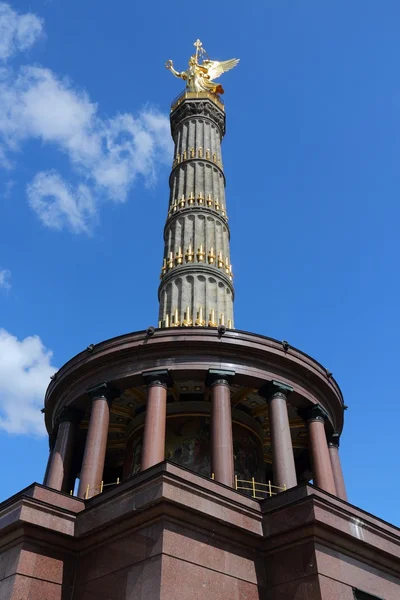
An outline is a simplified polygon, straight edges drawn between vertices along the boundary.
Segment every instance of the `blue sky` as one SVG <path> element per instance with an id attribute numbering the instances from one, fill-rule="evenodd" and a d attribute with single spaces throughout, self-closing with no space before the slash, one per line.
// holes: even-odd
<path id="1" fill-rule="evenodd" d="M 400 113 L 400 6 L 397 0 L 307 1 L 263 0 L 235 4 L 221 0 L 213 13 L 197 4 L 114 2 L 40 0 L 0 3 L 0 450 L 2 457 L 1 500 L 43 476 L 48 450 L 40 409 L 50 374 L 87 345 L 157 322 L 157 286 L 162 253 L 162 233 L 168 198 L 168 175 L 171 156 L 168 123 L 169 104 L 182 87 L 163 67 L 169 57 L 179 70 L 185 67 L 194 40 L 199 36 L 213 59 L 241 58 L 239 68 L 224 76 L 227 134 L 223 146 L 236 292 L 235 315 L 236 327 L 288 341 L 323 363 L 337 378 L 348 405 L 341 454 L 350 502 L 398 525 L 398 411 L 399 263 Z"/>

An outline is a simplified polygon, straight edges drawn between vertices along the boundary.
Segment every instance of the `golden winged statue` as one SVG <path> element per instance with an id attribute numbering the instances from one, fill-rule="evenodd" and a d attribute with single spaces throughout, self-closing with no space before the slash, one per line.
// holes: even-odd
<path id="1" fill-rule="evenodd" d="M 199 39 L 193 44 L 196 48 L 196 53 L 189 58 L 189 68 L 185 71 L 179 72 L 174 69 L 172 60 L 168 60 L 165 65 L 173 74 L 173 75 L 186 81 L 186 90 L 192 92 L 206 92 L 218 95 L 225 93 L 221 85 L 212 81 L 219 77 L 225 72 L 230 70 L 238 64 L 239 59 L 232 59 L 224 61 L 216 61 L 204 58 L 199 63 L 199 57 L 203 57 L 206 53 Z"/>

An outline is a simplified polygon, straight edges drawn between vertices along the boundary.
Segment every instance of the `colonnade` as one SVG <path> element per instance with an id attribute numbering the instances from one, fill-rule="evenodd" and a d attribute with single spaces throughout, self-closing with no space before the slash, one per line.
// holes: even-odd
<path id="1" fill-rule="evenodd" d="M 207 383 L 211 391 L 211 467 L 215 481 L 230 486 L 234 486 L 234 463 L 230 390 L 230 382 L 236 373 L 230 371 L 209 370 Z M 104 469 L 111 405 L 115 392 L 105 383 L 89 390 L 92 406 L 79 481 L 78 496 L 87 498 L 96 495 L 99 491 Z M 268 401 L 274 485 L 288 489 L 297 486 L 297 479 L 287 405 L 288 394 L 292 391 L 290 387 L 273 381 L 262 387 L 258 393 Z M 326 413 L 318 404 L 307 413 L 307 425 L 309 437 L 309 448 L 314 485 L 347 501 L 345 486 L 339 456 L 339 435 L 334 433 L 328 441 L 325 428 Z M 167 389 L 171 382 L 168 370 L 143 373 L 147 388 L 147 400 L 142 447 L 141 471 L 145 470 L 163 461 L 165 457 L 165 443 L 167 412 Z M 78 413 L 71 408 L 62 411 L 54 447 L 51 452 L 44 485 L 65 492 L 69 491 L 71 465 L 76 424 L 78 420 Z"/>

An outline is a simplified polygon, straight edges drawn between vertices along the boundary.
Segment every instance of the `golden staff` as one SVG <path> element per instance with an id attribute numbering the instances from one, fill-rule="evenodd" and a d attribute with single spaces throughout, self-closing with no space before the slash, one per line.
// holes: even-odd
<path id="1" fill-rule="evenodd" d="M 198 61 L 199 53 L 202 54 L 203 54 L 206 52 L 204 48 L 202 47 L 202 43 L 198 38 L 194 44 L 194 45 L 196 48 L 196 56 L 195 54 L 196 63 L 199 64 Z"/>

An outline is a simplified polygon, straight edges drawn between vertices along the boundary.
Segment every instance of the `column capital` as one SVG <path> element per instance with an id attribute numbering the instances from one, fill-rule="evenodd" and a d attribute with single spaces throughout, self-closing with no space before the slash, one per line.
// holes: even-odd
<path id="1" fill-rule="evenodd" d="M 161 386 L 166 388 L 172 385 L 172 378 L 168 370 L 156 370 L 150 371 L 142 372 L 142 376 L 147 386 L 150 387 L 156 385 Z"/>
<path id="2" fill-rule="evenodd" d="M 275 397 L 279 397 L 284 398 L 286 401 L 288 396 L 294 389 L 290 386 L 282 383 L 275 380 L 272 380 L 263 385 L 258 392 L 260 396 L 264 398 L 268 401 Z"/>
<path id="3" fill-rule="evenodd" d="M 59 425 L 64 422 L 79 423 L 83 416 L 83 411 L 79 410 L 73 406 L 65 406 L 57 416 L 56 421 Z"/>
<path id="4" fill-rule="evenodd" d="M 335 447 L 339 448 L 340 442 L 340 434 L 336 432 L 335 431 L 328 439 L 328 446 Z"/>
<path id="5" fill-rule="evenodd" d="M 110 405 L 114 399 L 120 395 L 120 392 L 109 384 L 104 382 L 97 385 L 87 389 L 87 393 L 90 397 L 93 402 L 99 399 L 104 398 L 107 400 Z"/>
<path id="6" fill-rule="evenodd" d="M 315 405 L 307 411 L 306 416 L 306 422 L 308 423 L 314 421 L 320 421 L 324 422 L 328 420 L 328 415 L 326 411 L 318 404 L 316 405 Z"/>
<path id="7" fill-rule="evenodd" d="M 208 387 L 212 387 L 215 385 L 225 385 L 229 386 L 232 380 L 235 375 L 235 371 L 214 369 L 209 369 L 206 380 L 206 384 Z"/>

